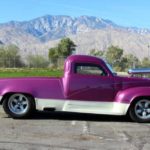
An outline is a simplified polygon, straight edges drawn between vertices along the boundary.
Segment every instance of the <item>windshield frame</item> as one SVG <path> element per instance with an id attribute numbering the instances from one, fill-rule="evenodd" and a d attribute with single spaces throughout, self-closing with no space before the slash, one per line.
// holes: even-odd
<path id="1" fill-rule="evenodd" d="M 113 68 L 109 63 L 105 61 L 106 65 L 112 74 L 116 76 L 117 74 L 113 69 Z"/>

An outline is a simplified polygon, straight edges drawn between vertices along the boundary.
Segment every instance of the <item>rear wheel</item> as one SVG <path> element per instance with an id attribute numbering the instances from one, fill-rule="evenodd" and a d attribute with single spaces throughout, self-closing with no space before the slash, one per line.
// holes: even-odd
<path id="1" fill-rule="evenodd" d="M 132 120 L 138 122 L 144 122 L 142 123 L 150 122 L 150 100 L 146 98 L 142 98 L 144 99 L 139 99 L 139 100 L 134 102 L 131 106 L 129 110 L 129 114 Z"/>
<path id="2" fill-rule="evenodd" d="M 23 118 L 28 116 L 32 113 L 35 108 L 34 106 L 34 102 L 33 98 L 27 95 L 19 93 L 14 93 L 16 94 L 13 94 L 7 97 L 6 98 L 3 103 L 3 107 L 5 112 L 10 116 L 14 118 Z"/>

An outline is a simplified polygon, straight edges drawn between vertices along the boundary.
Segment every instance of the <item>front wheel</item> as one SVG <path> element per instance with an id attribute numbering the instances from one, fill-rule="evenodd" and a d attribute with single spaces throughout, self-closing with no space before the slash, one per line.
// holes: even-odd
<path id="1" fill-rule="evenodd" d="M 129 110 L 129 114 L 132 120 L 138 122 L 145 123 L 150 122 L 150 100 L 146 98 L 142 98 L 144 99 L 141 99 L 137 101 L 134 102 L 131 106 Z"/>
<path id="2" fill-rule="evenodd" d="M 7 97 L 6 98 L 3 103 L 3 107 L 5 112 L 10 116 L 13 118 L 23 118 L 29 116 L 34 109 L 34 103 L 33 99 L 29 96 L 19 93 L 14 93 L 16 94 L 13 94 Z"/>

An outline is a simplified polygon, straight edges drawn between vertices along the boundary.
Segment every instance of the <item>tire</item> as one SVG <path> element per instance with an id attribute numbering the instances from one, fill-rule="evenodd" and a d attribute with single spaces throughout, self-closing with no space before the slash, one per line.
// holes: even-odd
<path id="1" fill-rule="evenodd" d="M 5 99 L 3 103 L 3 106 L 4 110 L 10 117 L 15 118 L 23 118 L 27 117 L 32 114 L 32 112 L 35 110 L 35 106 L 34 101 L 32 97 L 24 94 L 19 93 L 15 93 L 15 94 L 10 95 L 7 97 Z"/>
<path id="2" fill-rule="evenodd" d="M 143 99 L 140 99 L 134 102 L 131 106 L 129 110 L 129 114 L 131 119 L 136 122 L 142 123 L 146 123 L 150 122 L 150 99 L 145 98 L 141 98 Z"/>

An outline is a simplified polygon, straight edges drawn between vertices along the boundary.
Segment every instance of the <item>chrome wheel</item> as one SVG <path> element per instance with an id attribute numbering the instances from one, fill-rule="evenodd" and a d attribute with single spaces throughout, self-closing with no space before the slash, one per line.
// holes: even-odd
<path id="1" fill-rule="evenodd" d="M 138 118 L 143 119 L 150 119 L 150 100 L 145 99 L 138 101 L 135 105 L 134 110 L 135 108 L 135 114 L 136 114 Z"/>
<path id="2" fill-rule="evenodd" d="M 29 101 L 27 97 L 25 95 L 21 94 L 15 94 L 11 96 L 10 95 L 8 102 L 8 107 L 11 112 L 15 114 L 20 115 L 24 114 L 28 111 L 29 107 Z"/>

